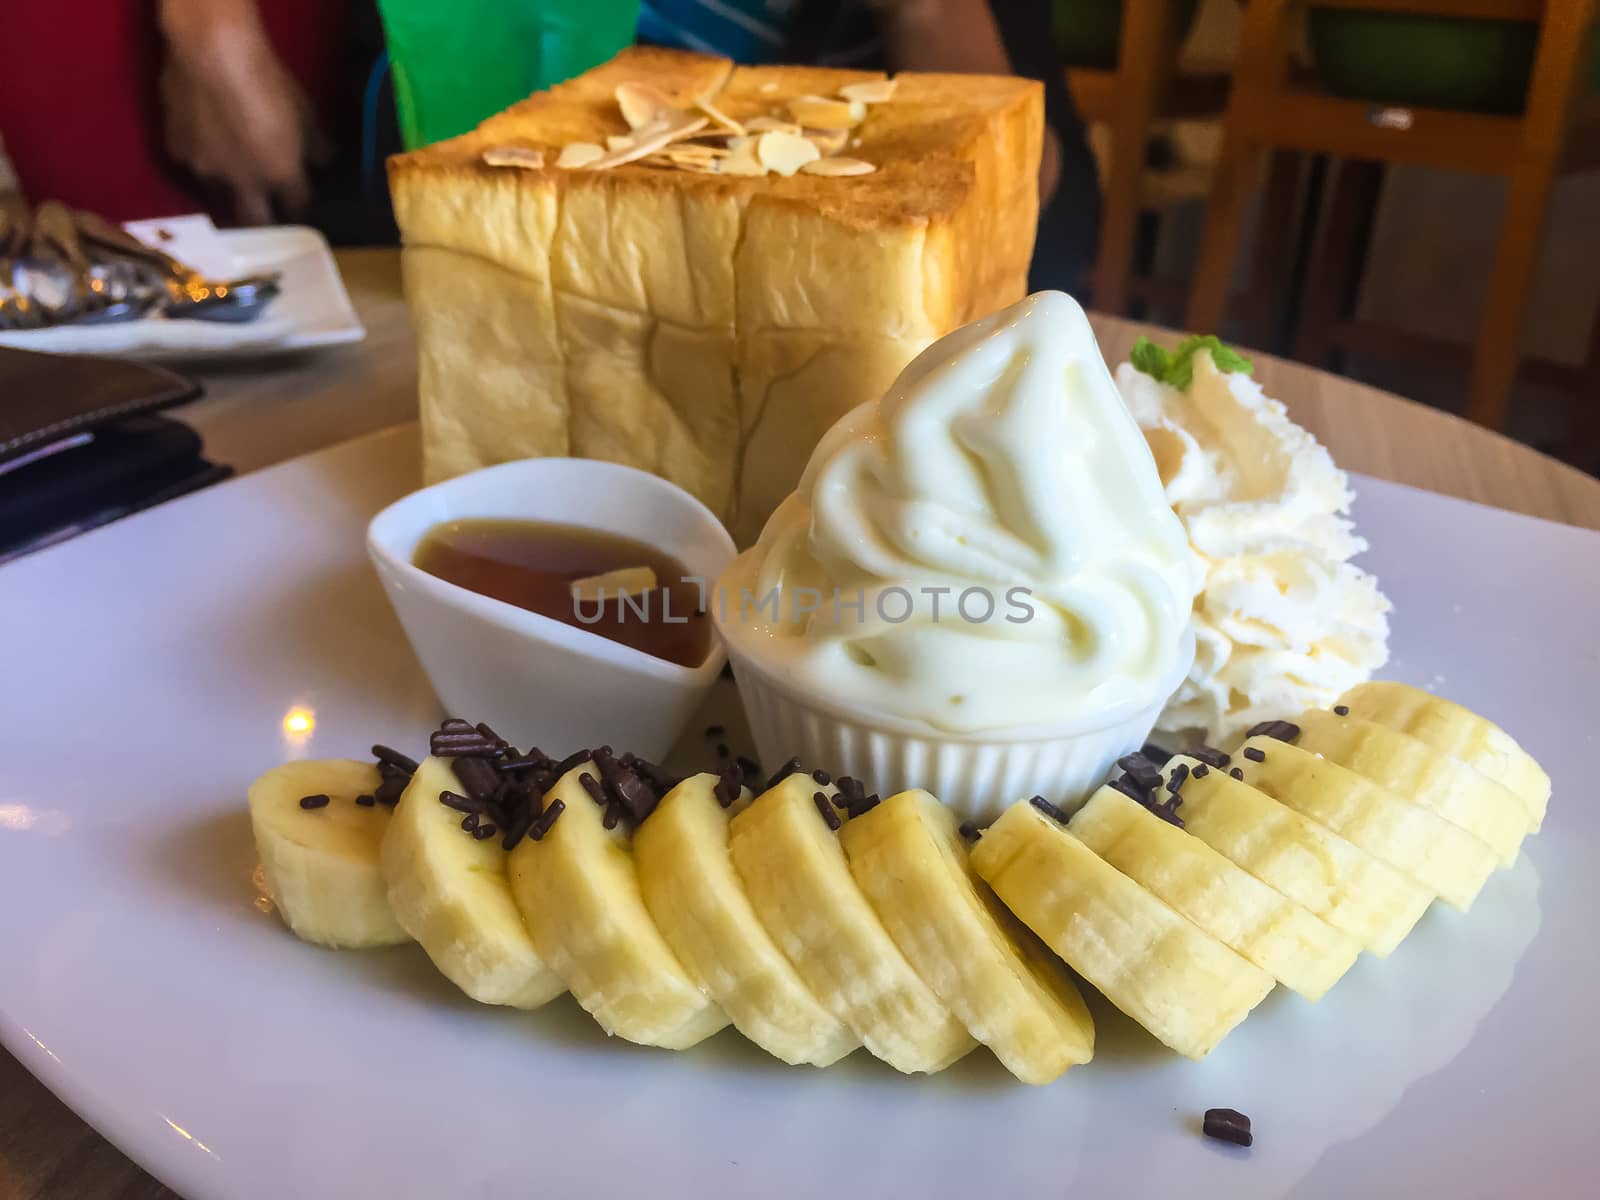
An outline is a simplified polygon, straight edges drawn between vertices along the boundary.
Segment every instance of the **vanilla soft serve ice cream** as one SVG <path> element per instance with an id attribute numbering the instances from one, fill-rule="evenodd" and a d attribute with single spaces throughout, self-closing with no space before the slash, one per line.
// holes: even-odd
<path id="1" fill-rule="evenodd" d="M 969 737 L 1030 727 L 1100 727 L 1146 711 L 1143 728 L 1120 736 L 1137 746 L 1157 709 L 1187 672 L 1192 654 L 1191 611 L 1199 575 L 1188 537 L 1167 501 L 1151 453 L 1116 389 L 1081 308 L 1063 293 L 1042 293 L 941 339 L 912 362 L 885 396 L 848 414 L 817 445 L 796 491 L 774 513 L 760 539 L 720 581 L 717 616 L 744 690 L 749 670 L 829 711 L 857 714 L 874 726 Z M 804 746 L 783 746 L 775 754 L 803 753 Z"/>
<path id="2" fill-rule="evenodd" d="M 1127 364 L 1118 367 L 1117 384 L 1153 449 L 1169 501 L 1183 523 L 1206 574 L 1194 611 L 1197 643 L 1194 664 L 1157 724 L 1168 733 L 1198 731 L 1223 744 L 1257 722 L 1331 703 L 1342 691 L 1370 677 L 1387 659 L 1388 603 L 1373 577 L 1349 561 L 1367 547 L 1346 515 L 1352 498 L 1347 478 L 1324 448 L 1246 373 L 1219 371 L 1208 352 L 1194 354 L 1192 380 L 1180 391 Z"/>

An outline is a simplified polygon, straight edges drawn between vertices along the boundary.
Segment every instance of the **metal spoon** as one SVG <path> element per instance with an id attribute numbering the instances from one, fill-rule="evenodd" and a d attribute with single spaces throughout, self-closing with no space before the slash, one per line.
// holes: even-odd
<path id="1" fill-rule="evenodd" d="M 88 240 L 112 251 L 155 264 L 165 272 L 169 298 L 162 310 L 166 316 L 177 319 L 198 319 L 228 322 L 243 322 L 256 319 L 280 290 L 278 274 L 261 274 L 227 282 L 214 282 L 166 253 L 139 240 L 95 214 L 79 212 L 76 216 L 78 228 Z"/>

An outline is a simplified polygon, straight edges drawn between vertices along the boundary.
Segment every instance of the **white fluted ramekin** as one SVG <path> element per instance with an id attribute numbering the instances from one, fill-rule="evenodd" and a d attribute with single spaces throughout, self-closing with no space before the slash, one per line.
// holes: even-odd
<path id="1" fill-rule="evenodd" d="M 1110 710 L 1076 722 L 962 734 L 942 732 L 924 724 L 854 711 L 818 697 L 784 679 L 742 651 L 739 638 L 724 636 L 743 706 L 763 765 L 771 769 L 797 755 L 805 766 L 856 777 L 883 797 L 908 788 L 925 788 L 966 819 L 985 826 L 1014 801 L 1040 794 L 1070 812 L 1108 778 L 1117 759 L 1143 745 L 1168 697 L 1188 672 L 1193 650 L 1192 632 L 1175 674 L 1150 705 Z"/>

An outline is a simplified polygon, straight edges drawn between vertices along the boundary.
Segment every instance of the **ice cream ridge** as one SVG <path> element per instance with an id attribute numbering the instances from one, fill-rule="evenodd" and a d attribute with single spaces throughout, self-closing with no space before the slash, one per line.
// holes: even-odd
<path id="1" fill-rule="evenodd" d="M 1151 452 L 1116 390 L 1082 309 L 1064 293 L 1040 293 L 937 341 L 910 364 L 882 398 L 853 410 L 823 437 L 795 490 L 720 582 L 717 616 L 748 703 L 750 674 L 803 705 L 925 740 L 1057 742 L 1084 729 L 1123 725 L 1160 706 L 1188 670 L 1192 656 L 1191 608 L 1199 578 L 1185 531 L 1166 501 Z M 1124 731 L 1116 753 L 1138 745 L 1151 722 Z M 820 761 L 829 761 L 843 745 L 817 745 Z M 1012 780 L 1028 790 L 1057 780 Z M 900 782 L 890 762 L 870 764 Z"/>

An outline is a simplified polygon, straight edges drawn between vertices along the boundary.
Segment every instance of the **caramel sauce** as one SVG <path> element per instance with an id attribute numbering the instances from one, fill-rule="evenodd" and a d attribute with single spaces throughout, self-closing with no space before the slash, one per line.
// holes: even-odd
<path id="1" fill-rule="evenodd" d="M 419 569 L 461 587 L 606 638 L 668 662 L 693 668 L 705 660 L 711 648 L 711 622 L 700 609 L 701 587 L 685 578 L 691 573 L 676 559 L 642 542 L 597 530 L 525 520 L 474 519 L 445 522 L 426 532 L 412 560 Z M 575 603 L 569 587 L 574 581 L 627 567 L 650 567 L 661 586 L 621 601 L 613 593 L 603 602 Z"/>

